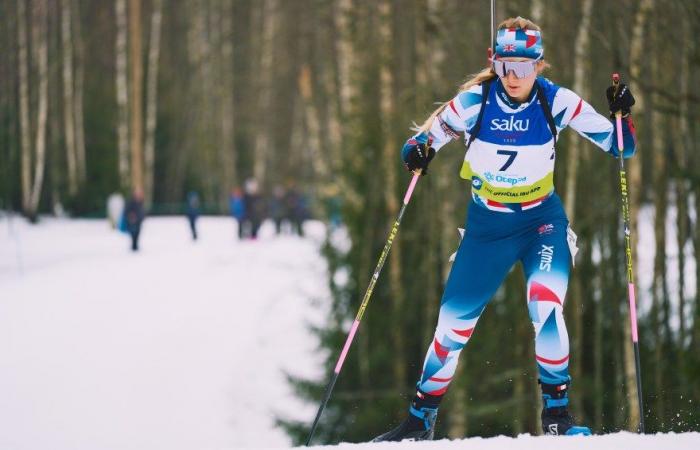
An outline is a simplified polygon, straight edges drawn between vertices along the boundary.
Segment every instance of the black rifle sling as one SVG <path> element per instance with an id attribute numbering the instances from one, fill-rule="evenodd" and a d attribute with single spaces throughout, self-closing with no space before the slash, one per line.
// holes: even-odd
<path id="1" fill-rule="evenodd" d="M 482 121 L 485 109 L 489 94 L 491 84 L 493 80 L 487 80 L 482 83 L 482 95 L 481 108 L 478 115 L 477 119 L 474 125 L 469 132 L 470 136 L 466 146 L 467 151 L 471 145 L 478 135 L 480 131 Z"/>
<path id="2" fill-rule="evenodd" d="M 554 146 L 556 146 L 557 138 L 557 130 L 553 116 L 548 102 L 545 95 L 544 90 L 538 81 L 536 81 L 537 97 L 540 104 L 543 110 L 546 119 L 553 137 L 554 142 Z"/>

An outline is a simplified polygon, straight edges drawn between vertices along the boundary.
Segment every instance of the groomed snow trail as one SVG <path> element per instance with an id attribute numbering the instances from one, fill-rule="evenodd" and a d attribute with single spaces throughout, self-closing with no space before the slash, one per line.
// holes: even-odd
<path id="1" fill-rule="evenodd" d="M 520 435 L 516 438 L 502 436 L 490 438 L 472 438 L 461 440 L 444 440 L 425 442 L 380 443 L 372 444 L 348 444 L 344 443 L 336 446 L 320 446 L 315 448 L 319 450 L 388 450 L 392 449 L 413 450 L 592 450 L 697 450 L 700 446 L 700 433 L 665 434 L 647 435 L 642 436 L 626 432 L 612 434 L 584 437 L 561 437 Z"/>
<path id="2" fill-rule="evenodd" d="M 307 223 L 308 237 L 274 236 L 270 224 L 265 225 L 257 242 L 238 242 L 232 219 L 208 217 L 200 219 L 200 240 L 192 243 L 185 217 L 149 218 L 144 225 L 140 254 L 130 254 L 126 235 L 110 230 L 105 220 L 44 220 L 36 227 L 17 220 L 0 219 L 0 449 L 87 449 L 190 449 L 288 447 L 292 441 L 273 424 L 276 414 L 311 421 L 316 407 L 297 401 L 283 373 L 319 377 L 321 359 L 307 325 L 322 323 L 328 303 L 326 265 L 318 250 L 325 231 L 320 223 Z"/>

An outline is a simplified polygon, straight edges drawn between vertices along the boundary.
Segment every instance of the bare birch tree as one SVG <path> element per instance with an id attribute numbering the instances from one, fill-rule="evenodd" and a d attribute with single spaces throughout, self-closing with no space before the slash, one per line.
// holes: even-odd
<path id="1" fill-rule="evenodd" d="M 274 49 L 274 39 L 278 24 L 278 17 L 279 9 L 278 0 L 263 0 L 263 23 L 261 33 L 261 44 L 258 71 L 254 75 L 258 81 L 258 99 L 256 119 L 261 127 L 255 137 L 254 146 L 255 155 L 253 172 L 254 176 L 258 181 L 262 181 L 266 174 L 270 152 L 271 141 L 270 137 L 271 129 L 268 119 L 272 96 L 272 80 Z"/>
<path id="2" fill-rule="evenodd" d="M 151 204 L 153 198 L 155 161 L 155 138 L 157 115 L 157 88 L 160 48 L 162 14 L 163 0 L 153 0 L 151 15 L 148 61 L 146 80 L 146 128 L 144 148 L 144 160 L 145 170 L 144 174 L 145 196 L 145 201 L 147 205 Z"/>
<path id="3" fill-rule="evenodd" d="M 583 0 L 581 8 L 581 18 L 577 34 L 573 60 L 574 72 L 573 90 L 584 99 L 590 96 L 587 80 L 590 69 L 590 51 L 591 17 L 594 4 L 594 0 Z M 565 192 L 565 201 L 566 213 L 571 223 L 576 224 L 576 193 L 579 168 L 582 159 L 580 155 L 582 141 L 580 136 L 570 133 L 567 151 L 567 172 Z M 581 280 L 577 273 L 572 273 L 568 299 L 571 304 L 568 309 L 573 317 L 572 338 L 573 355 L 583 355 L 583 320 Z M 582 392 L 574 390 L 574 398 L 578 401 L 571 402 L 576 416 L 582 416 Z M 572 360 L 571 374 L 576 378 L 581 374 L 581 356 Z"/>
<path id="4" fill-rule="evenodd" d="M 24 0 L 17 0 L 17 14 L 18 68 L 19 98 L 21 165 L 21 175 L 22 207 L 25 212 L 29 210 L 31 195 L 31 174 L 32 158 L 30 113 L 29 90 L 29 67 L 27 28 L 27 16 Z"/>
<path id="5" fill-rule="evenodd" d="M 129 108 L 128 89 L 127 66 L 128 62 L 127 39 L 127 15 L 126 0 L 115 0 L 116 39 L 115 40 L 115 73 L 117 112 L 117 135 L 118 157 L 118 169 L 121 188 L 125 189 L 130 186 L 129 157 Z"/>
<path id="6" fill-rule="evenodd" d="M 73 31 L 74 65 L 74 77 L 73 112 L 75 124 L 75 146 L 76 162 L 79 184 L 85 184 L 87 177 L 87 163 L 85 143 L 84 114 L 83 98 L 84 84 L 84 73 L 85 69 L 84 58 L 84 47 L 82 33 L 80 9 L 80 4 L 77 0 L 73 0 L 72 6 L 73 18 L 71 23 Z"/>
<path id="7" fill-rule="evenodd" d="M 61 33 L 62 53 L 63 59 L 62 63 L 63 93 L 63 118 L 66 153 L 68 188 L 69 195 L 73 196 L 78 192 L 78 186 L 77 154 L 75 136 L 74 103 L 73 88 L 74 84 L 73 77 L 73 46 L 71 30 L 71 21 L 72 17 L 70 0 L 61 0 L 60 11 L 61 9 Z"/>
<path id="8" fill-rule="evenodd" d="M 220 104 L 219 113 L 220 129 L 218 147 L 222 170 L 222 183 L 219 200 L 222 208 L 225 207 L 228 191 L 237 181 L 236 158 L 236 151 L 234 139 L 235 126 L 234 117 L 234 75 L 233 46 L 233 32 L 232 1 L 226 0 L 221 4 L 220 15 L 220 41 L 218 58 L 219 68 L 218 96 Z"/>
<path id="9" fill-rule="evenodd" d="M 129 61 L 130 71 L 130 112 L 131 180 L 134 191 L 143 192 L 144 186 L 143 151 L 143 121 L 142 117 L 143 105 L 142 95 L 143 79 L 142 46 L 141 5 L 141 0 L 129 0 L 129 25 L 130 51 L 131 57 Z"/>
<path id="10" fill-rule="evenodd" d="M 384 189 L 387 214 L 390 218 L 396 217 L 399 211 L 399 204 L 395 191 L 395 187 L 397 183 L 398 149 L 394 128 L 396 113 L 396 108 L 394 102 L 394 93 L 393 56 L 394 34 L 392 28 L 392 6 L 390 0 L 381 0 L 378 5 L 379 30 L 380 94 L 380 105 L 382 136 L 382 148 L 381 152 L 384 165 Z M 393 245 L 389 263 L 389 288 L 391 293 L 393 317 L 401 320 L 405 294 L 401 280 L 401 259 L 402 249 L 401 242 L 397 241 Z M 407 380 L 406 375 L 406 367 L 403 357 L 403 328 L 397 322 L 392 328 L 392 337 L 394 349 L 396 353 L 395 362 L 393 369 L 393 380 L 399 386 L 404 386 Z"/>
<path id="11" fill-rule="evenodd" d="M 45 0 L 38 0 L 32 4 L 31 18 L 32 50 L 33 59 L 36 63 L 37 85 L 37 104 L 34 143 L 32 147 L 31 141 L 32 125 L 30 121 L 29 68 L 25 1 L 18 0 L 17 8 L 18 22 L 19 69 L 20 97 L 20 119 L 22 163 L 22 189 L 23 209 L 25 213 L 32 221 L 36 219 L 43 184 L 45 164 L 46 134 L 48 109 L 48 55 L 47 32 L 47 5 Z"/>
<path id="12" fill-rule="evenodd" d="M 130 114 L 131 176 L 131 186 L 133 190 L 143 193 L 144 172 L 143 167 L 143 72 L 141 14 L 141 0 L 129 0 L 129 49 L 132 56 L 129 60 L 130 90 Z"/>
<path id="13" fill-rule="evenodd" d="M 688 206 L 689 202 L 688 195 L 691 191 L 688 187 L 688 180 L 682 175 L 689 163 L 688 155 L 694 143 L 689 125 L 690 108 L 688 98 L 690 91 L 690 61 L 692 57 L 695 43 L 692 32 L 689 18 L 684 14 L 680 17 L 681 23 L 681 37 L 679 87 L 680 100 L 679 105 L 679 114 L 677 131 L 673 133 L 675 146 L 677 152 L 678 176 L 675 181 L 677 214 L 677 240 L 678 252 L 677 268 L 679 276 L 678 290 L 679 300 L 679 345 L 678 372 L 681 378 L 681 384 L 686 384 L 686 342 L 688 327 L 686 304 L 686 291 L 685 268 L 686 264 L 685 247 L 690 235 L 688 228 Z M 700 194 L 695 192 L 696 196 Z"/>
<path id="14" fill-rule="evenodd" d="M 329 173 L 326 161 L 326 156 L 322 153 L 320 137 L 321 128 L 320 125 L 319 113 L 314 104 L 311 70 L 307 64 L 301 67 L 299 75 L 299 90 L 301 94 L 301 100 L 303 105 L 305 121 L 307 132 L 306 139 L 304 145 L 309 154 L 309 160 L 317 180 L 322 182 L 326 182 Z"/>
<path id="15" fill-rule="evenodd" d="M 643 37 L 646 27 L 648 17 L 653 7 L 653 0 L 642 0 L 633 25 L 630 52 L 630 88 L 635 94 L 636 101 L 635 110 L 643 115 L 646 101 L 643 88 L 639 85 L 641 78 L 641 70 L 643 66 L 643 45 L 646 41 Z M 625 339 L 624 352 L 625 382 L 627 393 L 629 420 L 627 425 L 629 431 L 635 431 L 640 420 L 635 371 L 635 360 L 631 340 L 631 328 L 629 324 L 629 310 L 625 310 L 625 316 L 624 335 Z M 637 229 L 637 220 L 640 200 L 641 178 L 641 162 L 637 159 L 633 158 L 627 161 L 628 184 L 631 188 L 629 192 L 629 202 L 633 242 L 631 247 L 636 249 Z M 637 252 L 633 252 L 634 265 L 638 267 L 637 260 Z"/>
<path id="16" fill-rule="evenodd" d="M 48 6 L 45 0 L 40 0 L 33 4 L 32 25 L 32 39 L 37 63 L 38 87 L 37 121 L 36 125 L 34 173 L 33 184 L 28 212 L 30 217 L 34 217 L 37 213 L 42 189 L 45 172 L 46 130 L 48 107 L 48 63 L 47 10 Z"/>

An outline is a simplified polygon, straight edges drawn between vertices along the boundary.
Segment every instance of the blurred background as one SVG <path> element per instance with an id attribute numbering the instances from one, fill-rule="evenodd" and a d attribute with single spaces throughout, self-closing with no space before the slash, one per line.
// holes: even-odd
<path id="1" fill-rule="evenodd" d="M 485 67 L 490 35 L 489 1 L 443 0 L 0 0 L 0 210 L 20 213 L 33 223 L 48 215 L 90 218 L 105 217 L 108 195 L 142 196 L 145 215 L 182 214 L 193 192 L 202 214 L 232 214 L 232 193 L 252 185 L 269 207 L 276 194 L 296 193 L 303 205 L 303 217 L 324 220 L 330 229 L 344 228 L 349 246 L 334 244 L 331 232 L 323 247 L 332 299 L 325 325 L 315 330 L 328 374 L 334 365 L 410 178 L 400 161 L 400 150 L 413 122 L 422 122 L 439 101 L 449 100 L 467 76 Z M 574 90 L 603 114 L 608 114 L 604 93 L 613 71 L 619 71 L 637 99 L 633 114 L 639 140 L 637 156 L 627 163 L 639 308 L 641 356 L 647 431 L 700 431 L 700 269 L 698 115 L 700 4 L 697 0 L 656 1 L 648 0 L 497 0 L 496 23 L 519 14 L 541 25 L 550 80 Z M 469 200 L 470 185 L 457 176 L 464 153 L 462 143 L 450 143 L 432 164 L 429 176 L 422 177 L 317 434 L 318 442 L 365 440 L 385 430 L 404 415 L 435 327 L 441 292 Z M 566 313 L 571 342 L 573 414 L 599 431 L 634 430 L 639 419 L 626 294 L 625 260 L 617 162 L 570 130 L 559 138 L 555 181 L 581 248 L 569 285 Z M 517 265 L 497 293 L 462 359 L 441 413 L 439 433 L 449 436 L 537 433 L 539 414 L 533 333 L 526 311 L 523 272 Z M 317 405 L 327 379 L 289 377 L 299 397 Z M 305 439 L 309 424 L 278 419 L 296 442 Z M 260 221 L 275 215 L 269 208 L 260 213 Z"/>

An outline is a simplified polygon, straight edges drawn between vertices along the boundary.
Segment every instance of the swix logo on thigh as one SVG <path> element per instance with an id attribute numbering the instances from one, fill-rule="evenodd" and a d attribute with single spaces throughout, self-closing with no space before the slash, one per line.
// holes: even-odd
<path id="1" fill-rule="evenodd" d="M 538 253 L 540 256 L 540 262 L 539 269 L 547 272 L 551 272 L 551 265 L 553 258 L 554 250 L 554 246 L 548 246 L 543 244 L 541 249 Z"/>
<path id="2" fill-rule="evenodd" d="M 521 119 L 515 120 L 513 115 L 508 119 L 499 119 L 495 118 L 491 120 L 490 129 L 494 131 L 519 131 L 521 132 L 528 131 L 529 127 L 529 119 Z"/>

